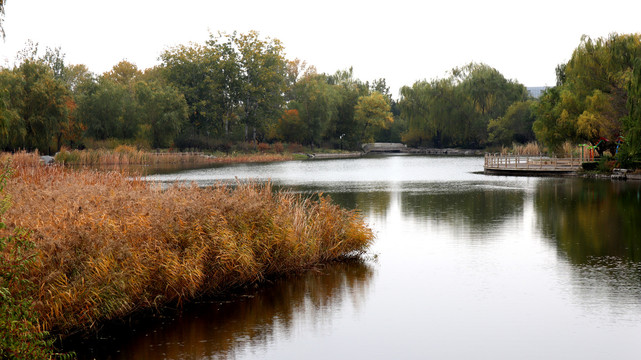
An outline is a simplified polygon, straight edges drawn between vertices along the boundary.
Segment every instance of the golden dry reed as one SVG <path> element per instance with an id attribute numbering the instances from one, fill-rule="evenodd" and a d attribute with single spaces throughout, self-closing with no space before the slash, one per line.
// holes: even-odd
<path id="1" fill-rule="evenodd" d="M 18 227 L 29 229 L 40 256 L 32 275 L 40 289 L 34 296 L 43 327 L 61 334 L 80 329 L 89 329 L 102 321 L 120 318 L 142 309 L 155 308 L 182 302 L 203 294 L 217 293 L 234 286 L 260 281 L 267 276 L 295 271 L 323 262 L 363 253 L 372 241 L 374 235 L 359 213 L 342 209 L 323 196 L 316 202 L 287 192 L 274 192 L 270 185 L 242 184 L 232 187 L 221 186 L 200 189 L 194 185 L 176 185 L 164 190 L 159 186 L 115 172 L 70 169 L 62 166 L 40 166 L 36 155 L 20 154 L 12 157 L 13 174 L 5 188 L 13 203 L 5 215 L 6 232 Z"/>
<path id="2" fill-rule="evenodd" d="M 522 144 L 514 143 L 512 144 L 512 148 L 502 147 L 501 154 L 505 155 L 508 154 L 528 156 L 537 156 L 543 154 L 543 149 L 538 142 L 530 142 L 526 144 Z"/>
<path id="3" fill-rule="evenodd" d="M 135 147 L 125 145 L 121 145 L 113 150 L 101 149 L 79 150 L 71 150 L 63 149 L 55 155 L 55 159 L 58 163 L 89 166 L 128 165 L 148 165 L 171 164 L 213 164 L 228 163 L 251 162 L 268 162 L 290 160 L 293 158 L 291 154 L 280 154 L 260 153 L 224 156 L 208 156 L 203 153 L 148 152 L 136 149 Z"/>

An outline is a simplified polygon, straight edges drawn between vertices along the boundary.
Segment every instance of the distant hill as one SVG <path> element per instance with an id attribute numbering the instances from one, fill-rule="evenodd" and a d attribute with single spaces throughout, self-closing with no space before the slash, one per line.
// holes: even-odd
<path id="1" fill-rule="evenodd" d="M 547 86 L 540 86 L 538 87 L 526 87 L 531 96 L 535 98 L 539 98 L 541 94 L 544 90 L 548 88 Z"/>

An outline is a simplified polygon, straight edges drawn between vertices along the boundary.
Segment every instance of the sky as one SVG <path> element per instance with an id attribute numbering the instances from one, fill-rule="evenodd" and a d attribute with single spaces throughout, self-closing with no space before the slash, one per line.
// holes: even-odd
<path id="1" fill-rule="evenodd" d="M 159 64 L 158 56 L 165 50 L 181 44 L 202 43 L 208 39 L 210 33 L 259 31 L 261 38 L 275 38 L 283 42 L 287 59 L 300 59 L 316 67 L 319 72 L 331 73 L 353 67 L 355 77 L 363 81 L 384 78 L 396 98 L 400 88 L 420 81 L 447 77 L 451 69 L 473 62 L 489 64 L 508 78 L 528 86 L 555 86 L 555 67 L 568 61 L 584 34 L 596 39 L 614 33 L 641 33 L 641 0 L 592 1 L 538 0 L 527 1 L 476 0 L 419 1 L 415 0 L 367 1 L 333 0 L 318 1 L 262 0 L 209 1 L 123 0 L 99 1 L 75 0 L 6 0 L 4 26 L 6 40 L 0 42 L 0 66 L 11 67 L 17 54 L 29 40 L 38 43 L 41 50 L 60 47 L 67 64 L 85 64 L 94 73 L 101 74 L 122 60 L 130 61 L 143 69 Z"/>

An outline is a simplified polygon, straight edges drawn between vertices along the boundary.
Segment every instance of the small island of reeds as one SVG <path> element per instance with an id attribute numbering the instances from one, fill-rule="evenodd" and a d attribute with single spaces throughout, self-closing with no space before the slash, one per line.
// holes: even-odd
<path id="1" fill-rule="evenodd" d="M 328 197 L 320 195 L 314 200 L 287 192 L 274 190 L 269 184 L 239 183 L 233 186 L 198 187 L 194 185 L 176 184 L 167 188 L 119 173 L 41 165 L 37 155 L 22 154 L 0 157 L 0 165 L 10 166 L 3 195 L 10 203 L 3 216 L 2 238 L 9 238 L 18 231 L 32 244 L 29 267 L 25 277 L 35 285 L 23 295 L 30 301 L 40 328 L 60 335 L 89 330 L 102 322 L 125 317 L 142 310 L 163 308 L 168 305 L 177 305 L 203 295 L 220 294 L 234 287 L 259 282 L 268 277 L 299 271 L 320 263 L 362 254 L 373 240 L 373 233 L 358 212 L 344 209 L 332 203 Z M 4 259 L 10 259 L 10 244 L 2 248 Z M 17 281 L 6 286 L 19 286 Z"/>

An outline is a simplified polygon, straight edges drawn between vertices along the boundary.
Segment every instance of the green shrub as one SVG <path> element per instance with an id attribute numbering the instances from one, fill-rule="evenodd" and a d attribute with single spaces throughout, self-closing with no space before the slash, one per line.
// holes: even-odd
<path id="1" fill-rule="evenodd" d="M 604 173 L 608 173 L 612 172 L 613 168 L 615 167 L 615 163 L 614 159 L 610 156 L 605 155 L 601 157 L 598 159 L 597 171 Z"/>

